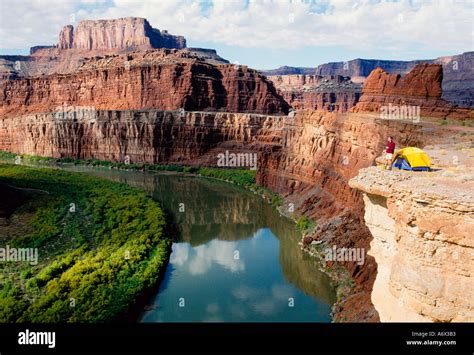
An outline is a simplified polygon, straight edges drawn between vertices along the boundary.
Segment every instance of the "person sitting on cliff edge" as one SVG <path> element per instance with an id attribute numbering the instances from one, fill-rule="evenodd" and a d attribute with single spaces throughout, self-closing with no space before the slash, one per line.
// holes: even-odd
<path id="1" fill-rule="evenodd" d="M 385 155 L 386 163 L 386 169 L 388 168 L 390 171 L 391 169 L 391 165 L 395 148 L 395 142 L 394 142 L 392 137 L 390 136 L 389 136 L 387 141 L 386 150 L 386 157 Z"/>

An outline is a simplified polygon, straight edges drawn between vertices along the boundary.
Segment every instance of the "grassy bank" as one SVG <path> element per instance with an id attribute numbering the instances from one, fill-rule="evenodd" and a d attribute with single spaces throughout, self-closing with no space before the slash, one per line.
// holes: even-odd
<path id="1" fill-rule="evenodd" d="M 180 165 L 141 164 L 130 164 L 113 162 L 95 159 L 84 160 L 68 158 L 55 158 L 26 155 L 18 155 L 0 150 L 0 160 L 5 160 L 13 163 L 17 159 L 19 158 L 18 162 L 28 164 L 38 164 L 55 166 L 59 164 L 67 164 L 84 165 L 96 167 L 101 167 L 113 169 L 140 171 L 165 171 L 192 174 L 203 177 L 221 180 L 243 187 L 260 195 L 271 204 L 276 207 L 280 206 L 283 202 L 282 197 L 270 190 L 256 184 L 256 171 L 252 170 L 216 168 L 204 167 L 195 167 Z"/>
<path id="2" fill-rule="evenodd" d="M 102 179 L 55 169 L 39 168 L 2 164 L 0 168 L 0 186 L 23 203 L 15 207 L 10 216 L 5 216 L 9 207 L 4 202 L 0 242 L 0 248 L 38 248 L 38 263 L 34 265 L 29 262 L 0 262 L 0 322 L 101 322 L 120 319 L 134 303 L 141 293 L 155 285 L 166 265 L 170 253 L 171 239 L 166 234 L 165 216 L 159 205 L 140 190 L 121 184 Z M 2 153 L 2 158 L 6 158 L 8 153 Z"/>

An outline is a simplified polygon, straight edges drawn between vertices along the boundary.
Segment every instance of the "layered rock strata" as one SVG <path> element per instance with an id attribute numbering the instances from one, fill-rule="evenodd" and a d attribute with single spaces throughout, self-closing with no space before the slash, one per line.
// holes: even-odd
<path id="1" fill-rule="evenodd" d="M 199 57 L 201 61 L 205 61 L 214 64 L 224 64 L 228 62 L 211 49 L 197 48 L 186 48 L 186 41 L 184 37 L 172 35 L 165 30 L 159 30 L 151 27 L 148 21 L 143 18 L 130 17 L 110 20 L 81 20 L 75 28 L 71 25 L 64 26 L 59 35 L 58 44 L 49 46 L 35 46 L 30 48 L 30 55 L 0 56 L 0 80 L 12 78 L 47 75 L 56 73 L 63 74 L 74 72 L 89 58 L 110 56 L 137 51 L 142 51 L 165 48 L 170 49 L 178 49 L 186 51 Z"/>
<path id="2" fill-rule="evenodd" d="M 373 70 L 365 82 L 359 102 L 352 110 L 354 112 L 373 112 L 378 113 L 390 110 L 392 106 L 401 107 L 411 107 L 419 109 L 418 113 L 418 117 L 423 116 L 456 119 L 474 119 L 474 111 L 470 109 L 464 109 L 458 108 L 442 99 L 442 88 L 443 70 L 441 65 L 424 63 L 418 65 L 403 78 L 398 74 L 390 74 L 379 68 Z"/>
<path id="3" fill-rule="evenodd" d="M 361 92 L 361 85 L 353 83 L 348 77 L 336 76 L 330 76 L 326 77 L 315 75 L 275 75 L 267 77 L 272 81 L 279 92 L 294 110 L 319 110 L 341 112 L 346 112 L 356 105 L 359 99 Z"/>
<path id="4" fill-rule="evenodd" d="M 474 225 L 474 172 L 471 157 L 470 166 L 461 161 L 451 171 L 444 169 L 429 173 L 418 173 L 381 170 L 375 167 L 360 170 L 358 176 L 349 181 L 349 186 L 364 192 L 365 214 L 365 221 L 373 236 L 370 252 L 377 262 L 377 275 L 373 288 L 371 299 L 382 321 L 407 322 L 474 322 L 474 289 L 472 281 L 474 274 L 474 240 L 472 232 Z M 456 157 L 462 156 L 458 152 Z"/>
<path id="5" fill-rule="evenodd" d="M 58 47 L 60 49 L 70 49 L 103 50 L 117 49 L 122 50 L 134 48 L 150 49 L 151 48 L 172 48 L 181 49 L 186 47 L 186 42 L 184 37 L 171 35 L 166 31 L 162 31 L 152 28 L 148 21 L 143 18 L 130 17 L 110 20 L 88 20 L 80 21 L 76 29 L 71 25 L 65 26 L 60 33 Z"/>
<path id="6" fill-rule="evenodd" d="M 356 59 L 345 62 L 333 62 L 320 65 L 315 69 L 315 74 L 324 76 L 333 75 L 331 76 L 339 75 L 351 77 L 353 81 L 363 83 L 374 69 L 380 68 L 391 74 L 398 74 L 405 75 L 413 69 L 417 64 L 424 63 L 439 64 L 443 66 L 444 74 L 442 84 L 443 93 L 442 98 L 447 101 L 462 107 L 474 108 L 474 52 L 467 52 L 457 55 L 447 56 L 426 60 L 402 61 L 367 59 Z M 280 74 L 290 74 L 279 71 Z"/>
<path id="7" fill-rule="evenodd" d="M 207 112 L 186 112 L 182 116 L 179 111 L 137 110 L 133 111 L 98 111 L 92 119 L 76 115 L 58 118 L 54 113 L 38 113 L 0 120 L 0 149 L 22 154 L 33 154 L 57 157 L 92 158 L 124 162 L 127 156 L 131 163 L 163 163 L 213 166 L 217 164 L 218 154 L 227 151 L 238 153 L 254 153 L 258 155 L 257 182 L 285 196 L 288 204 L 292 203 L 296 214 L 303 214 L 316 220 L 320 226 L 317 236 L 329 246 L 362 248 L 368 251 L 371 234 L 363 222 L 363 204 L 361 194 L 348 186 L 348 180 L 357 174 L 358 169 L 369 166 L 383 148 L 387 135 L 393 135 L 400 144 L 417 145 L 429 140 L 432 135 L 431 131 L 420 125 L 395 121 L 374 120 L 363 115 L 305 111 L 297 113 L 295 117 Z M 376 265 L 372 257 L 366 257 L 364 266 L 353 262 L 344 263 L 356 283 L 356 291 L 339 312 L 345 316 L 337 319 L 365 321 L 374 321 L 379 318 L 371 306 L 370 294 L 376 273 Z"/>
<path id="8" fill-rule="evenodd" d="M 277 92 L 271 82 L 257 72 L 244 66 L 228 65 L 215 65 L 203 62 L 188 52 L 162 49 L 138 52 L 124 55 L 93 59 L 84 62 L 80 69 L 70 74 L 65 75 L 55 74 L 47 76 L 3 81 L 0 85 L 0 115 L 7 116 L 22 113 L 61 111 L 63 106 L 72 107 L 90 107 L 96 110 L 105 109 L 163 109 L 212 110 L 234 112 L 248 112 L 272 114 L 287 114 L 289 106 Z"/>

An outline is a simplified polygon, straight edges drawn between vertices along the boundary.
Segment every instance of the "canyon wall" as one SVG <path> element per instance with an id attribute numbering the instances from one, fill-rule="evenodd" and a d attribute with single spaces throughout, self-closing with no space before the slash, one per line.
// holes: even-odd
<path id="1" fill-rule="evenodd" d="M 148 52 L 140 52 L 114 57 L 88 60 L 79 70 L 67 75 L 56 74 L 32 78 L 22 78 L 0 82 L 0 115 L 6 116 L 37 112 L 52 112 L 60 110 L 62 106 L 85 106 L 97 109 L 142 109 L 153 108 L 164 109 L 211 110 L 234 112 L 248 112 L 272 114 L 287 114 L 289 107 L 270 82 L 257 72 L 244 66 L 226 65 L 215 65 L 203 62 L 187 52 L 165 49 Z"/>
<path id="2" fill-rule="evenodd" d="M 318 75 L 338 75 L 349 76 L 355 82 L 363 83 L 373 70 L 380 68 L 391 74 L 399 74 L 404 75 L 411 71 L 414 67 L 421 63 L 442 64 L 444 73 L 442 84 L 443 93 L 442 98 L 447 101 L 462 107 L 474 108 L 474 52 L 466 52 L 459 55 L 447 56 L 425 60 L 401 61 L 369 59 L 356 59 L 345 62 L 335 62 L 323 64 L 318 66 L 314 72 Z"/>
<path id="3" fill-rule="evenodd" d="M 364 82 L 373 70 L 377 68 L 382 68 L 383 70 L 392 74 L 406 74 L 414 68 L 418 64 L 429 61 L 427 60 L 401 61 L 392 60 L 362 59 L 359 58 L 345 62 L 332 62 L 319 65 L 316 69 L 316 75 L 337 75 L 350 76 L 353 81 L 358 82 Z"/>
<path id="4" fill-rule="evenodd" d="M 319 223 L 318 237 L 330 246 L 363 248 L 368 251 L 371 234 L 363 222 L 363 202 L 361 193 L 349 187 L 348 180 L 355 175 L 360 168 L 370 166 L 383 149 L 386 137 L 391 134 L 400 144 L 418 145 L 430 139 L 431 133 L 420 125 L 387 120 L 374 120 L 363 115 L 308 111 L 297 112 L 296 117 L 216 112 L 185 112 L 184 116 L 177 111 L 146 110 L 122 111 L 98 111 L 93 119 L 78 116 L 59 118 L 53 113 L 26 114 L 20 117 L 0 119 L 0 149 L 22 154 L 88 159 L 92 158 L 122 162 L 128 157 L 131 163 L 157 163 L 216 166 L 218 154 L 227 151 L 256 153 L 258 157 L 257 182 L 285 196 L 287 203 L 293 203 L 297 215 L 304 214 Z M 359 321 L 375 321 L 379 318 L 371 305 L 370 296 L 377 269 L 374 259 L 367 256 L 363 266 L 350 262 L 344 265 L 356 282 L 356 290 L 340 311 L 341 319 Z"/>
<path id="5" fill-rule="evenodd" d="M 360 99 L 356 106 L 351 110 L 354 112 L 374 112 L 379 113 L 383 108 L 388 109 L 389 105 L 419 107 L 421 116 L 435 117 L 455 119 L 474 119 L 473 110 L 469 109 L 460 109 L 442 99 L 442 88 L 443 70 L 441 65 L 424 63 L 419 64 L 403 77 L 398 74 L 390 74 L 380 68 L 373 70 L 365 82 Z"/>
<path id="6" fill-rule="evenodd" d="M 370 252 L 377 262 L 377 275 L 373 288 L 371 299 L 382 321 L 409 322 L 474 322 L 474 290 L 472 279 L 474 272 L 474 242 L 472 235 L 474 224 L 474 172 L 471 164 L 469 174 L 464 166 L 460 179 L 453 179 L 454 173 L 447 174 L 440 172 L 421 174 L 380 170 L 375 167 L 361 170 L 358 176 L 350 180 L 350 186 L 364 192 L 365 212 L 365 221 L 373 236 Z"/>
<path id="7" fill-rule="evenodd" d="M 335 76 L 331 76 L 325 77 L 317 75 L 311 75 L 300 74 L 296 75 L 273 75 L 268 77 L 274 84 L 278 91 L 294 110 L 318 110 L 340 112 L 346 112 L 356 105 L 359 99 L 361 92 L 361 86 L 352 82 L 349 77 Z"/>
<path id="8" fill-rule="evenodd" d="M 280 91 L 280 93 L 285 100 L 285 101 L 289 103 L 294 110 L 318 110 L 334 112 L 347 112 L 356 105 L 359 100 L 361 93 L 353 91 L 337 91 L 321 92 L 313 91 L 294 90 L 290 91 Z"/>
<path id="9" fill-rule="evenodd" d="M 174 36 L 167 33 L 167 31 L 160 31 L 151 27 L 148 21 L 143 18 L 130 17 L 110 20 L 85 20 L 79 22 L 75 30 L 72 25 L 65 26 L 60 33 L 58 47 L 60 49 L 108 50 L 113 49 L 124 50 L 134 48 L 175 48 L 180 49 L 186 47 L 186 42 L 183 36 Z"/>

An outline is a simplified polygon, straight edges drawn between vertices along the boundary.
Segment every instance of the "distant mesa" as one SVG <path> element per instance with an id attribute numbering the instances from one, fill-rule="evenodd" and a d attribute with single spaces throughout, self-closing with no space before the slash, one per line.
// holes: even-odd
<path id="1" fill-rule="evenodd" d="M 161 31 L 152 27 L 146 19 L 133 17 L 124 18 L 109 20 L 88 20 L 80 21 L 75 30 L 72 25 L 68 25 L 63 28 L 59 36 L 58 49 L 108 50 L 147 49 L 158 48 L 181 49 L 186 48 L 186 39 L 182 36 L 177 36 L 169 34 L 166 30 Z"/>
<path id="2" fill-rule="evenodd" d="M 111 56 L 138 51 L 168 49 L 185 51 L 210 64 L 228 64 L 229 61 L 219 56 L 214 49 L 196 48 L 187 48 L 186 39 L 182 36 L 170 34 L 167 30 L 154 29 L 146 19 L 135 17 L 106 20 L 84 20 L 79 22 L 77 26 L 67 25 L 62 28 L 59 35 L 58 43 L 54 45 L 38 45 L 30 48 L 30 55 L 0 55 L 0 80 L 12 79 L 26 77 L 35 77 L 57 73 L 66 74 L 74 72 L 80 68 L 89 58 Z"/>
<path id="3" fill-rule="evenodd" d="M 413 68 L 409 73 L 402 77 L 400 74 L 390 74 L 381 68 L 377 68 L 372 71 L 365 82 L 360 99 L 356 106 L 350 110 L 354 112 L 369 112 L 380 113 L 382 107 L 386 107 L 390 105 L 419 107 L 421 112 L 421 116 L 436 117 L 455 119 L 474 119 L 473 110 L 465 108 L 460 108 L 446 101 L 442 97 L 443 68 L 441 64 L 420 63 Z"/>
<path id="4" fill-rule="evenodd" d="M 362 88 L 361 84 L 352 82 L 349 77 L 340 75 L 332 76 L 330 75 L 326 76 L 302 74 L 292 74 L 288 75 L 270 75 L 266 77 L 273 82 L 279 93 L 295 110 L 320 110 L 340 112 L 347 112 L 358 102 Z"/>
<path id="5" fill-rule="evenodd" d="M 374 69 L 380 68 L 388 73 L 406 75 L 417 65 L 421 63 L 426 63 L 439 64 L 443 66 L 442 98 L 461 107 L 467 107 L 474 108 L 474 52 L 467 52 L 457 55 L 440 57 L 433 59 L 405 61 L 394 60 L 360 59 L 360 58 L 348 61 L 332 62 L 322 64 L 315 68 L 283 66 L 272 70 L 261 70 L 260 72 L 267 76 L 271 76 L 274 81 L 276 75 L 286 76 L 299 75 L 309 75 L 317 77 L 326 77 L 345 76 L 350 77 L 353 83 L 364 83 L 367 78 Z M 293 90 L 297 89 L 293 86 Z"/>
<path id="6" fill-rule="evenodd" d="M 260 72 L 264 75 L 268 76 L 283 75 L 313 75 L 317 72 L 315 67 L 298 67 L 284 66 L 278 67 L 280 68 L 269 70 L 261 70 Z"/>

